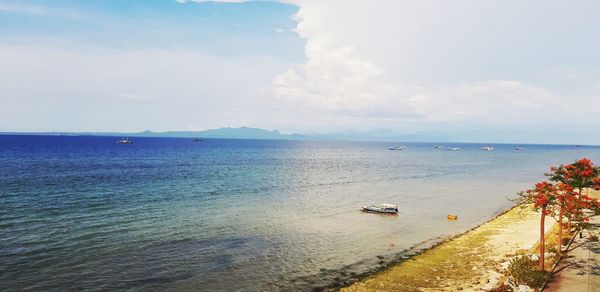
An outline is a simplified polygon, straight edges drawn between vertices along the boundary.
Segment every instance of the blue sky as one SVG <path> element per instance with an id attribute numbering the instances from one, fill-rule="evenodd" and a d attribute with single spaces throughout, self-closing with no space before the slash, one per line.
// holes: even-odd
<path id="1" fill-rule="evenodd" d="M 296 23 L 290 17 L 297 11 L 297 7 L 274 2 L 220 3 L 213 2 L 180 4 L 174 1 L 59 1 L 0 1 L 1 14 L 0 25 L 3 36 L 18 41 L 40 42 L 55 39 L 66 39 L 88 45 L 131 48 L 142 47 L 169 48 L 187 48 L 220 55 L 264 54 L 299 61 L 303 58 L 302 42 L 292 31 Z"/>
<path id="2" fill-rule="evenodd" d="M 85 131 L 198 130 L 227 126 L 251 126 L 290 132 L 317 132 L 386 128 L 407 133 L 423 132 L 448 133 L 465 141 L 483 140 L 552 143 L 600 143 L 600 138 L 594 136 L 600 121 L 600 24 L 598 1 L 582 0 L 575 4 L 563 1 L 483 1 L 333 0 L 229 1 L 207 2 L 199 0 L 177 1 L 22 1 L 0 0 L 0 131 Z"/>

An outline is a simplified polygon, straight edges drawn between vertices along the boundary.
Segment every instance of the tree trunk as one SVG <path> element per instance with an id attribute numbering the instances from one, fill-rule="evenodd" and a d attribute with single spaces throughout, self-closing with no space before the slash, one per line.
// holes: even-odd
<path id="1" fill-rule="evenodd" d="M 544 225 L 545 217 L 545 212 L 546 208 L 544 207 L 543 207 L 541 212 L 540 229 L 540 250 L 539 263 L 539 267 L 540 271 L 544 271 L 545 270 L 544 265 L 545 259 L 544 261 L 545 245 L 544 240 L 545 235 L 544 231 L 545 231 Z"/>
<path id="2" fill-rule="evenodd" d="M 582 209 L 582 197 L 583 195 L 582 188 L 579 188 L 578 203 L 577 207 L 578 211 L 581 209 Z"/>
<path id="3" fill-rule="evenodd" d="M 581 188 L 579 188 L 579 192 L 578 201 L 577 207 L 578 217 L 576 217 L 577 221 L 577 227 L 576 232 L 581 232 L 580 234 L 580 238 L 582 238 L 582 234 L 583 228 L 582 223 L 580 216 L 582 216 L 582 215 L 583 209 L 582 203 L 583 189 Z"/>
<path id="4" fill-rule="evenodd" d="M 563 217 L 563 210 L 562 206 L 561 206 L 559 214 L 559 222 L 558 220 L 559 228 L 559 232 L 558 236 L 559 240 L 558 249 L 558 254 L 562 254 L 562 249 L 563 231 L 563 225 L 562 221 Z"/>

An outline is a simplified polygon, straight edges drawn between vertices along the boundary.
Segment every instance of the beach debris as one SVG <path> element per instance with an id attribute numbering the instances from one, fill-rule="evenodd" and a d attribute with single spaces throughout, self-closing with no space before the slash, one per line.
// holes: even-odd
<path id="1" fill-rule="evenodd" d="M 517 289 L 518 292 L 531 292 L 535 291 L 534 289 L 526 285 L 519 285 Z"/>
<path id="2" fill-rule="evenodd" d="M 539 256 L 536 254 L 532 254 L 531 256 L 531 260 L 533 261 L 537 261 L 539 260 Z"/>
<path id="3" fill-rule="evenodd" d="M 458 216 L 455 214 L 449 214 L 448 216 L 447 214 L 447 219 L 450 220 L 457 220 Z"/>
<path id="4" fill-rule="evenodd" d="M 384 259 L 384 256 L 380 255 L 377 255 L 376 257 L 381 260 L 382 259 Z"/>

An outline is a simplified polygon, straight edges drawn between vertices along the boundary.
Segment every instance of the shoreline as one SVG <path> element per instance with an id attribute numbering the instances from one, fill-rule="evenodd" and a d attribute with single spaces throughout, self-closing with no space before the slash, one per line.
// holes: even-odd
<path id="1" fill-rule="evenodd" d="M 348 281 L 339 282 L 325 288 L 332 291 L 409 290 L 419 289 L 424 290 L 435 289 L 474 290 L 484 290 L 491 289 L 500 284 L 499 280 L 503 277 L 501 270 L 505 268 L 510 257 L 521 251 L 534 248 L 539 238 L 539 228 L 529 228 L 538 223 L 539 214 L 520 203 L 499 211 L 491 218 L 464 231 L 435 242 L 436 238 L 419 243 L 395 256 L 395 258 L 384 265 L 374 268 L 368 272 L 357 275 Z M 482 252 L 479 259 L 483 264 L 475 265 L 467 261 L 473 267 L 467 268 L 454 265 L 461 264 L 461 257 L 457 254 L 448 253 L 448 251 L 474 253 L 464 242 L 471 240 L 483 240 L 473 246 L 476 252 Z M 511 225 L 521 225 L 524 230 L 533 230 L 524 235 L 514 231 Z M 514 250 L 505 249 L 499 250 L 501 246 L 511 243 L 516 246 Z M 447 273 L 442 277 L 438 276 L 445 271 L 459 271 L 467 273 Z M 497 242 L 510 235 L 512 242 Z M 547 224 L 546 232 L 552 229 L 554 224 Z M 488 245 L 493 241 L 496 248 L 488 249 Z M 435 241 L 428 246 L 427 241 Z M 441 252 L 445 257 L 438 257 Z"/>
<path id="2" fill-rule="evenodd" d="M 369 277 L 376 275 L 405 261 L 407 261 L 428 251 L 434 249 L 443 244 L 458 238 L 494 220 L 512 210 L 522 205 L 518 204 L 514 204 L 514 205 L 502 208 L 495 212 L 493 214 L 490 218 L 486 219 L 467 229 L 456 233 L 444 236 L 439 236 L 414 244 L 407 249 L 393 255 L 393 258 L 382 265 L 375 266 L 368 271 L 361 273 L 355 274 L 351 277 L 347 279 L 343 279 L 325 287 L 315 287 L 315 291 L 323 288 L 327 290 L 338 291 L 343 288 L 345 288 L 364 280 Z"/>

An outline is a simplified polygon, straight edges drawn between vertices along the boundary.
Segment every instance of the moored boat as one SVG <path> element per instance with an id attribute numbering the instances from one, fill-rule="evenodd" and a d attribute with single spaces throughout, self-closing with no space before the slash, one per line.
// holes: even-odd
<path id="1" fill-rule="evenodd" d="M 493 151 L 495 148 L 492 146 L 482 146 L 480 149 L 484 151 Z"/>
<path id="2" fill-rule="evenodd" d="M 397 205 L 389 204 L 381 204 L 377 205 L 362 206 L 362 211 L 367 212 L 377 213 L 392 214 L 398 214 L 398 207 Z"/>
<path id="3" fill-rule="evenodd" d="M 404 150 L 408 147 L 404 146 L 394 145 L 396 146 L 391 146 L 390 145 L 389 150 Z"/>
<path id="4" fill-rule="evenodd" d="M 123 138 L 119 140 L 116 142 L 119 144 L 131 144 L 135 143 L 131 140 L 127 138 Z"/>

